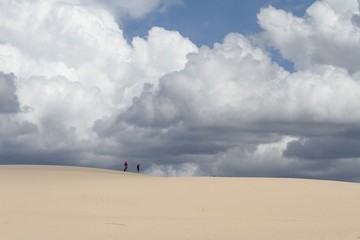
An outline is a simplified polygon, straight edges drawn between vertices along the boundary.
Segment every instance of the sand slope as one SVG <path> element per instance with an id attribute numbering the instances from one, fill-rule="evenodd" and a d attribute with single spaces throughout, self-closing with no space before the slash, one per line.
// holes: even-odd
<path id="1" fill-rule="evenodd" d="M 79 240 L 152 239 L 156 240 L 215 239 L 251 240 L 255 239 L 294 240 L 298 239 L 309 240 L 351 240 L 360 239 L 360 184 L 325 181 L 291 179 L 221 178 L 208 177 L 194 178 L 167 178 L 146 176 L 139 174 L 82 168 L 37 166 L 0 166 L 0 238 L 8 240 Z"/>

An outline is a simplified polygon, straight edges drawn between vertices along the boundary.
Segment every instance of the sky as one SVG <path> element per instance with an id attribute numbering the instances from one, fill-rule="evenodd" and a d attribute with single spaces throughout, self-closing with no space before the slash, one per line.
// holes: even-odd
<path id="1" fill-rule="evenodd" d="M 337 180 L 360 182 L 360 24 L 360 4 L 358 0 L 319 0 L 315 1 L 269 0 L 248 1 L 192 0 L 138 0 L 129 2 L 124 0 L 52 0 L 46 1 L 0 0 L 0 164 L 42 164 L 93 167 L 122 170 L 124 160 L 129 161 L 129 171 L 135 171 L 139 162 L 143 173 L 168 176 L 284 177 Z"/>
<path id="2" fill-rule="evenodd" d="M 229 32 L 240 33 L 248 36 L 260 32 L 261 28 L 257 22 L 257 14 L 261 8 L 269 7 L 269 5 L 286 10 L 298 16 L 303 16 L 306 10 L 315 0 L 304 0 L 300 1 L 292 0 L 247 0 L 243 1 L 233 0 L 225 0 L 227 1 L 215 0 L 207 1 L 201 0 L 193 1 L 189 0 L 183 1 L 175 2 L 172 7 L 160 12 L 155 12 L 144 18 L 127 20 L 126 18 L 121 22 L 125 38 L 131 42 L 132 38 L 137 36 L 146 37 L 149 29 L 154 26 L 158 26 L 170 30 L 178 31 L 183 36 L 188 38 L 199 47 L 206 45 L 211 47 L 216 43 L 220 43 Z M 293 64 L 285 59 L 274 49 L 268 48 L 274 56 L 274 60 L 290 71 L 293 71 Z"/>
<path id="3" fill-rule="evenodd" d="M 184 0 L 173 5 L 172 7 L 160 12 L 155 12 L 144 18 L 136 19 L 124 20 L 122 26 L 125 32 L 125 37 L 131 40 L 133 37 L 138 36 L 146 37 L 149 27 L 158 26 L 170 30 L 178 31 L 182 36 L 187 37 L 198 46 L 206 45 L 211 47 L 215 42 L 221 42 L 226 35 L 231 32 L 240 33 L 246 35 L 250 35 L 261 31 L 261 27 L 257 24 L 257 14 L 261 8 L 267 7 L 270 5 L 289 11 L 296 15 L 302 16 L 306 10 L 315 0 L 305 0 L 301 1 L 291 0 L 247 0 L 243 1 L 231 0 L 222 1 L 218 0 L 205 1 L 201 0 L 194 1 L 188 0 Z"/>

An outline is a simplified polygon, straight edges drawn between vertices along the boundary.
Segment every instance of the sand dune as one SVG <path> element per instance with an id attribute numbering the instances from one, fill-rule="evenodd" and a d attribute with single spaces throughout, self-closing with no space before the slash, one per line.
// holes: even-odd
<path id="1" fill-rule="evenodd" d="M 92 169 L 69 167 L 29 166 L 0 166 L 0 239 L 9 240 L 112 240 L 125 239 L 188 240 L 192 239 L 217 240 L 259 239 L 294 240 L 300 239 L 307 240 L 351 240 L 360 239 L 360 185 L 355 183 L 290 179 L 194 177 L 182 178 L 154 177 L 131 173 Z"/>

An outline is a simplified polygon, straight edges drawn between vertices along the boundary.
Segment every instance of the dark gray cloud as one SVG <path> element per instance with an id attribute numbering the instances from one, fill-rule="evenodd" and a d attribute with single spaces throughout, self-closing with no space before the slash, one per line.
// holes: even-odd
<path id="1" fill-rule="evenodd" d="M 341 128 L 334 125 L 330 127 L 335 131 L 319 134 L 313 135 L 307 134 L 302 138 L 289 142 L 284 152 L 284 156 L 289 157 L 293 157 L 302 159 L 307 160 L 319 160 L 328 161 L 339 159 L 356 159 L 360 158 L 360 128 L 356 126 L 345 125 Z"/>
<path id="2" fill-rule="evenodd" d="M 0 72 L 0 114 L 3 113 L 15 113 L 19 111 L 19 103 L 16 91 L 15 80 L 14 82 L 15 76 L 12 74 L 6 74 L 2 72 Z"/>
<path id="3" fill-rule="evenodd" d="M 285 157 L 294 157 L 303 159 L 314 160 L 330 160 L 348 158 L 360 158 L 360 140 L 356 140 L 347 138 L 343 138 L 327 136 L 327 137 L 312 138 L 304 140 L 300 139 L 295 141 L 289 142 L 285 151 L 284 152 Z"/>
<path id="4" fill-rule="evenodd" d="M 358 12 L 357 14 L 355 13 L 352 18 L 352 22 L 356 27 L 360 28 L 360 0 L 358 0 Z"/>

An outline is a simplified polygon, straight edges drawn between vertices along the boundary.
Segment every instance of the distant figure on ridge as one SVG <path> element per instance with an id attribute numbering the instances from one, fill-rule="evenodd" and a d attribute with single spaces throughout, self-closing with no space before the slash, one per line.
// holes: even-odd
<path id="1" fill-rule="evenodd" d="M 137 164 L 137 172 L 140 172 L 140 164 Z"/>
<path id="2" fill-rule="evenodd" d="M 126 160 L 124 163 L 124 172 L 126 172 L 128 167 L 128 162 Z"/>

